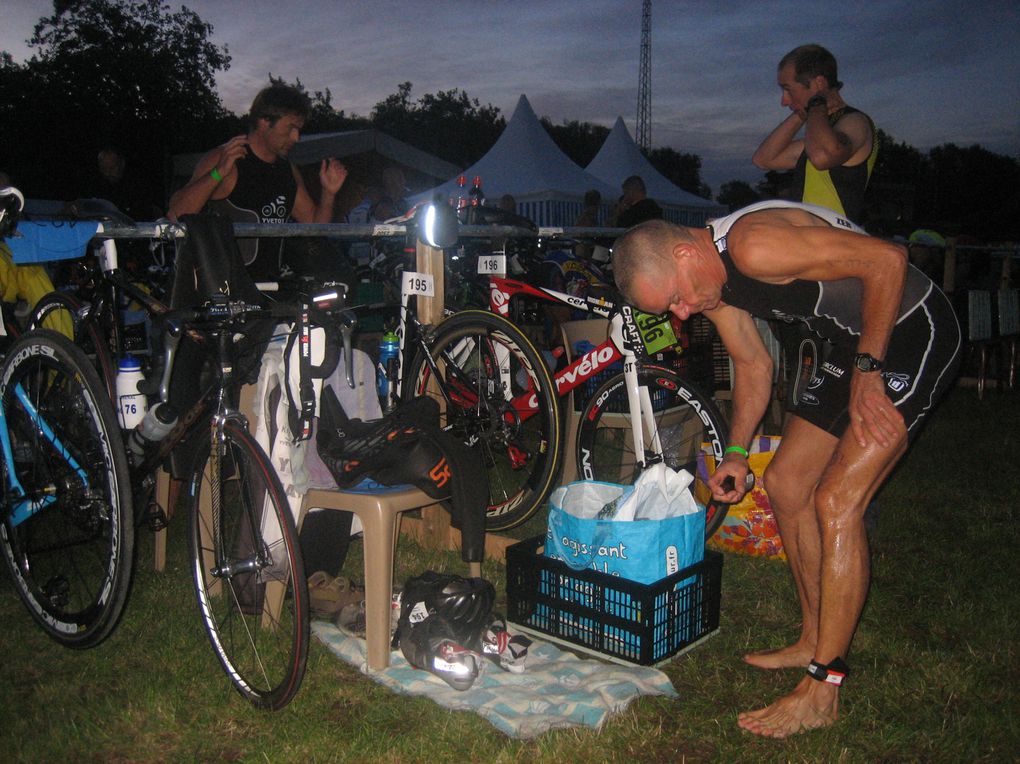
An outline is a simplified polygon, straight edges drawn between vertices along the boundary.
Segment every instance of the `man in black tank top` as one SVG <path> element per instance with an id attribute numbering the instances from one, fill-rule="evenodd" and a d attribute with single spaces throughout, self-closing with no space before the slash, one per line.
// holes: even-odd
<path id="1" fill-rule="evenodd" d="M 829 208 L 855 223 L 860 223 L 868 181 L 877 156 L 878 146 L 874 125 L 866 115 L 849 106 L 842 99 L 836 59 L 829 51 L 819 45 L 803 45 L 789 52 L 778 64 L 778 82 L 783 93 L 782 104 L 792 113 L 762 142 L 752 159 L 758 167 L 768 170 L 793 170 L 792 199 Z M 791 401 L 800 396 L 830 349 L 794 325 L 772 324 L 773 328 L 781 342 L 786 362 L 786 394 Z"/>
<path id="2" fill-rule="evenodd" d="M 207 210 L 243 222 L 277 222 L 332 223 L 334 200 L 346 177 L 347 171 L 343 164 L 332 158 L 322 161 L 319 174 L 321 193 L 317 204 L 309 195 L 299 172 L 286 157 L 298 139 L 310 109 L 309 99 L 304 93 L 288 85 L 274 84 L 262 90 L 255 98 L 249 112 L 249 131 L 210 151 L 200 159 L 189 182 L 170 198 L 169 217 L 175 221 L 180 215 Z M 280 275 L 279 251 L 282 239 L 238 242 L 249 271 L 255 280 L 272 280 Z"/>
<path id="3" fill-rule="evenodd" d="M 838 80 L 836 59 L 829 51 L 819 45 L 805 45 L 792 50 L 779 62 L 778 83 L 783 93 L 781 103 L 792 113 L 770 133 L 751 157 L 755 165 L 764 170 L 794 170 L 794 199 L 827 207 L 856 222 L 860 222 L 864 204 L 865 191 L 877 156 L 878 144 L 874 125 L 868 116 L 843 102 L 840 92 L 843 84 Z"/>
<path id="4" fill-rule="evenodd" d="M 843 217 L 821 207 L 787 202 L 762 202 L 693 230 L 654 220 L 631 229 L 614 245 L 614 269 L 618 287 L 633 305 L 651 314 L 671 312 L 683 320 L 700 311 L 714 323 L 731 357 L 734 371 L 731 445 L 709 483 L 716 499 L 729 503 L 742 499 L 742 489 L 724 490 L 723 481 L 731 475 L 740 487 L 748 471 L 746 452 L 771 398 L 772 363 L 751 316 L 803 324 L 833 344 L 834 350 L 805 396 L 787 419 L 781 444 L 764 478 L 796 584 L 802 609 L 801 634 L 790 647 L 745 655 L 748 664 L 767 669 L 808 667 L 808 673 L 790 694 L 761 710 L 739 714 L 739 726 L 760 736 L 781 737 L 833 723 L 837 717 L 839 687 L 849 671 L 845 662 L 870 582 L 863 516 L 869 501 L 904 453 L 934 404 L 954 380 L 960 357 L 960 330 L 948 299 L 922 274 L 908 265 L 905 248 L 867 235 Z"/>

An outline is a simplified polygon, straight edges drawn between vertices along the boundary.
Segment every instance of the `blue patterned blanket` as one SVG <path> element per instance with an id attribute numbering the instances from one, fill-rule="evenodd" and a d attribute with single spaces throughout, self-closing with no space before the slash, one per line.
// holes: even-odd
<path id="1" fill-rule="evenodd" d="M 528 652 L 525 672 L 518 674 L 510 673 L 487 661 L 483 672 L 468 691 L 456 691 L 436 676 L 410 666 L 398 651 L 391 653 L 391 667 L 379 672 L 367 671 L 365 641 L 348 635 L 332 624 L 324 621 L 313 621 L 312 632 L 342 659 L 377 681 L 398 692 L 425 696 L 446 708 L 477 712 L 507 735 L 518 738 L 530 738 L 552 729 L 574 726 L 600 727 L 611 714 L 625 709 L 631 701 L 642 695 L 677 696 L 668 676 L 654 668 L 611 664 L 595 659 L 580 658 L 547 642 L 534 640 Z"/>

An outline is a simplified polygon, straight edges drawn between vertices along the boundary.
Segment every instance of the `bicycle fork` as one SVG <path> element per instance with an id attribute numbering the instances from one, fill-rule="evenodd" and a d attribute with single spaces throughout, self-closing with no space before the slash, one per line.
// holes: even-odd
<path id="1" fill-rule="evenodd" d="M 620 313 L 613 317 L 610 322 L 610 338 L 621 349 L 635 457 L 641 470 L 663 460 L 663 452 L 656 421 L 654 415 L 650 393 L 647 387 L 639 385 L 637 356 L 634 351 L 635 341 L 640 342 L 640 336 L 633 322 L 633 315 L 629 306 L 623 306 Z M 646 430 L 650 440 L 647 449 L 645 445 L 645 434 Z"/>

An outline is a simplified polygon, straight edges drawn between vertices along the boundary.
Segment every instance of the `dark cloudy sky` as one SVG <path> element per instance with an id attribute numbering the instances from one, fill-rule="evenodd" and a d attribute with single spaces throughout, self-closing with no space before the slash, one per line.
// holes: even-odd
<path id="1" fill-rule="evenodd" d="M 654 0 L 652 18 L 652 142 L 701 155 L 704 178 L 716 192 L 725 180 L 737 178 L 753 183 L 762 176 L 749 159 L 760 140 L 786 115 L 774 77 L 778 59 L 795 45 L 814 41 L 831 49 L 839 63 L 844 99 L 864 110 L 891 136 L 923 150 L 942 143 L 979 144 L 998 153 L 1020 156 L 1020 3 L 1016 0 L 909 0 L 768 2 L 763 0 Z M 191 0 L 185 4 L 214 26 L 212 41 L 229 46 L 232 67 L 217 80 L 225 106 L 241 114 L 271 73 L 291 81 L 299 78 L 311 91 L 330 88 L 335 107 L 364 116 L 403 81 L 413 82 L 412 96 L 457 88 L 502 110 L 508 119 L 520 94 L 526 94 L 537 113 L 554 121 L 577 120 L 611 126 L 619 114 L 634 134 L 640 47 L 641 0 L 417 0 Z M 33 24 L 53 7 L 47 0 L 0 0 L 0 48 L 24 61 Z"/>

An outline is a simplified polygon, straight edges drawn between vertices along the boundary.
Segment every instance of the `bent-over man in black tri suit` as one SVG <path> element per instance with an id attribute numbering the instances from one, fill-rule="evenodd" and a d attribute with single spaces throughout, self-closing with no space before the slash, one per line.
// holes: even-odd
<path id="1" fill-rule="evenodd" d="M 619 289 L 638 309 L 655 314 L 670 311 L 682 320 L 699 311 L 714 323 L 732 359 L 734 375 L 731 445 L 708 483 L 716 499 L 729 503 L 742 499 L 748 447 L 771 397 L 772 363 L 751 317 L 801 323 L 833 344 L 833 350 L 787 419 L 780 446 L 764 476 L 799 597 L 802 618 L 799 637 L 787 647 L 744 655 L 746 662 L 762 669 L 807 669 L 793 691 L 765 708 L 738 715 L 739 726 L 758 735 L 782 738 L 800 731 L 832 724 L 837 719 L 840 689 L 849 672 L 846 659 L 869 587 L 869 557 L 863 516 L 870 499 L 902 457 L 939 398 L 953 382 L 960 358 L 961 333 L 949 299 L 922 273 L 908 264 L 904 247 L 869 236 L 843 216 L 819 206 L 771 200 L 747 207 L 696 230 L 654 220 L 632 228 L 614 244 L 614 272 Z M 723 487 L 731 475 L 737 489 Z"/>

